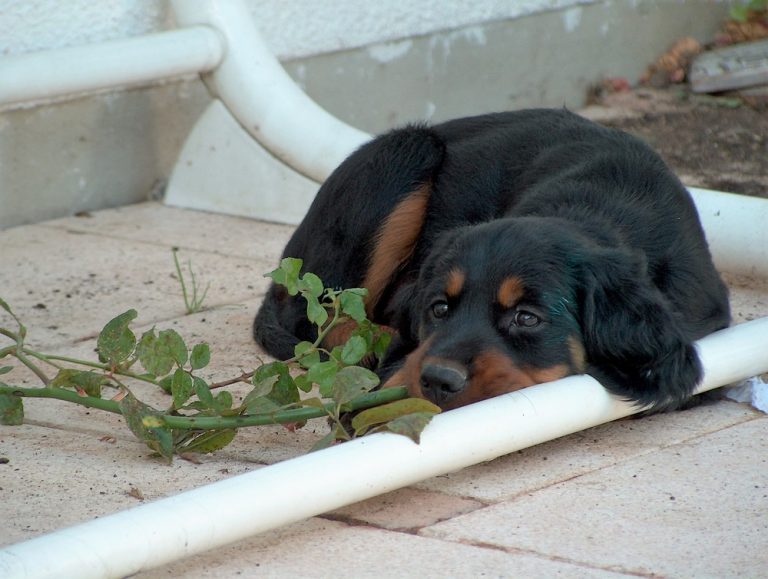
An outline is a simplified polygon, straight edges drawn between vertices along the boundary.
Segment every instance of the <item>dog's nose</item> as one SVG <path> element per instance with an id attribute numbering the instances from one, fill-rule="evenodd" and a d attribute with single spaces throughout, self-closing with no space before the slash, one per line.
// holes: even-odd
<path id="1" fill-rule="evenodd" d="M 420 376 L 421 389 L 424 396 L 428 399 L 438 404 L 448 401 L 465 388 L 467 380 L 467 376 L 466 371 L 458 367 L 451 365 L 446 365 L 435 363 L 427 363 L 423 365 Z"/>

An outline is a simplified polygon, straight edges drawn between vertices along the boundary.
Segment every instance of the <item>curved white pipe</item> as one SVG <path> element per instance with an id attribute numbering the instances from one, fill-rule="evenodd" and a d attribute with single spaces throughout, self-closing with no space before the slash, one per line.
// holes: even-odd
<path id="1" fill-rule="evenodd" d="M 403 436 L 380 433 L 277 464 L 20 543 L 0 549 L 0 576 L 5 578 L 120 577 L 151 568 L 421 481 L 631 414 L 641 410 L 611 396 L 598 382 L 587 376 L 576 376 L 497 397 L 436 416 L 426 429 L 418 446 Z M 700 392 L 768 371 L 768 317 L 718 332 L 697 342 L 705 373 Z M 306 480 L 312 480 L 312 495 L 306 494 Z"/>
<path id="2" fill-rule="evenodd" d="M 768 200 L 759 198 L 714 191 L 691 187 L 690 191 L 698 210 L 716 266 L 721 270 L 744 275 L 768 278 Z"/>
<path id="3" fill-rule="evenodd" d="M 24 104 L 30 101 L 48 100 L 63 96 L 126 85 L 150 82 L 187 74 L 195 74 L 215 68 L 223 57 L 223 43 L 217 32 L 209 27 L 197 26 L 189 28 L 84 46 L 64 48 L 0 58 L 0 106 Z"/>
<path id="4" fill-rule="evenodd" d="M 309 178 L 321 183 L 352 151 L 371 138 L 368 134 L 346 124 L 324 110 L 300 90 L 266 46 L 243 0 L 172 0 L 177 20 L 183 26 L 204 24 L 212 26 L 223 35 L 227 48 L 225 56 L 221 63 L 206 79 L 212 90 L 219 95 L 241 125 L 277 158 Z"/>

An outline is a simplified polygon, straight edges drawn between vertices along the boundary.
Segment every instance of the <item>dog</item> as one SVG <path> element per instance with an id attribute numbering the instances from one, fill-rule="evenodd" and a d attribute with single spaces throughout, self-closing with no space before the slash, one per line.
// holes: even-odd
<path id="1" fill-rule="evenodd" d="M 714 266 L 691 196 L 654 150 L 630 134 L 595 124 L 564 109 L 534 109 L 461 118 L 433 126 L 409 125 L 373 139 L 348 157 L 321 187 L 308 212 L 284 250 L 283 256 L 303 258 L 305 271 L 316 273 L 330 288 L 367 287 L 366 309 L 369 319 L 390 329 L 394 339 L 377 369 L 384 387 L 406 385 L 410 394 L 449 409 L 574 374 L 591 374 L 612 393 L 652 412 L 677 408 L 691 397 L 703 373 L 693 341 L 730 324 L 728 292 Z M 317 339 L 301 299 L 272 284 L 254 322 L 254 338 L 271 356 L 287 359 L 298 341 Z M 328 334 L 325 345 L 330 348 L 346 341 L 350 327 Z"/>

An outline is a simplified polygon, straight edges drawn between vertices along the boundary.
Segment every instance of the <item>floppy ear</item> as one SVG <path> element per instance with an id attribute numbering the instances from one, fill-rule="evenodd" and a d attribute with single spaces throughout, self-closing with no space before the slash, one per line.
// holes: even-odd
<path id="1" fill-rule="evenodd" d="M 581 307 L 583 337 L 590 373 L 612 392 L 655 411 L 669 409 L 679 406 L 692 394 L 702 375 L 701 365 L 692 342 L 684 333 L 669 302 L 652 283 L 648 275 L 644 258 L 620 250 L 599 250 L 590 255 L 585 265 L 584 282 Z"/>
<path id="2" fill-rule="evenodd" d="M 401 340 L 405 343 L 411 343 L 417 341 L 417 322 L 418 318 L 414 306 L 417 290 L 417 284 L 415 280 L 402 285 L 397 289 L 387 305 L 384 315 L 385 319 L 389 320 L 390 325 L 396 329 Z"/>

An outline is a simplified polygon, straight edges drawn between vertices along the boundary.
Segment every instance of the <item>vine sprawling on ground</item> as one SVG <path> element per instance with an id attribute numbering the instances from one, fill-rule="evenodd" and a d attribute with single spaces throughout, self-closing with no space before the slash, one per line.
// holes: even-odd
<path id="1" fill-rule="evenodd" d="M 52 398 L 122 415 L 133 434 L 170 462 L 174 454 L 215 452 L 231 443 L 240 427 L 273 424 L 302 425 L 308 420 L 321 417 L 330 421 L 330 431 L 312 447 L 318 449 L 371 432 L 386 430 L 408 436 L 417 442 L 424 427 L 440 409 L 425 400 L 408 398 L 404 388 L 376 389 L 380 382 L 376 374 L 358 364 L 368 355 L 380 356 L 387 348 L 391 336 L 366 318 L 364 305 L 365 289 L 357 288 L 340 290 L 325 288 L 321 280 L 312 273 L 301 274 L 302 260 L 287 258 L 268 276 L 285 287 L 290 295 L 300 295 L 306 300 L 308 318 L 317 328 L 317 340 L 297 344 L 292 359 L 267 363 L 248 373 L 217 383 L 208 383 L 203 374 L 211 359 L 210 347 L 204 342 L 189 347 L 175 330 L 150 328 L 137 338 L 130 326 L 138 314 L 133 308 L 107 322 L 97 339 L 98 362 L 39 352 L 26 345 L 27 328 L 5 300 L 0 298 L 0 306 L 14 323 L 15 328 L 0 327 L 0 334 L 10 340 L 10 344 L 0 349 L 0 360 L 11 357 L 33 372 L 42 385 L 29 387 L 5 383 L 19 365 L 0 365 L 0 425 L 20 425 L 24 419 L 24 398 Z M 170 395 L 168 408 L 158 409 L 140 400 L 131 389 L 137 381 L 155 385 Z M 321 341 L 334 327 L 354 319 L 357 327 L 345 344 L 326 351 Z M 237 404 L 226 386 L 246 381 L 252 388 Z"/>

